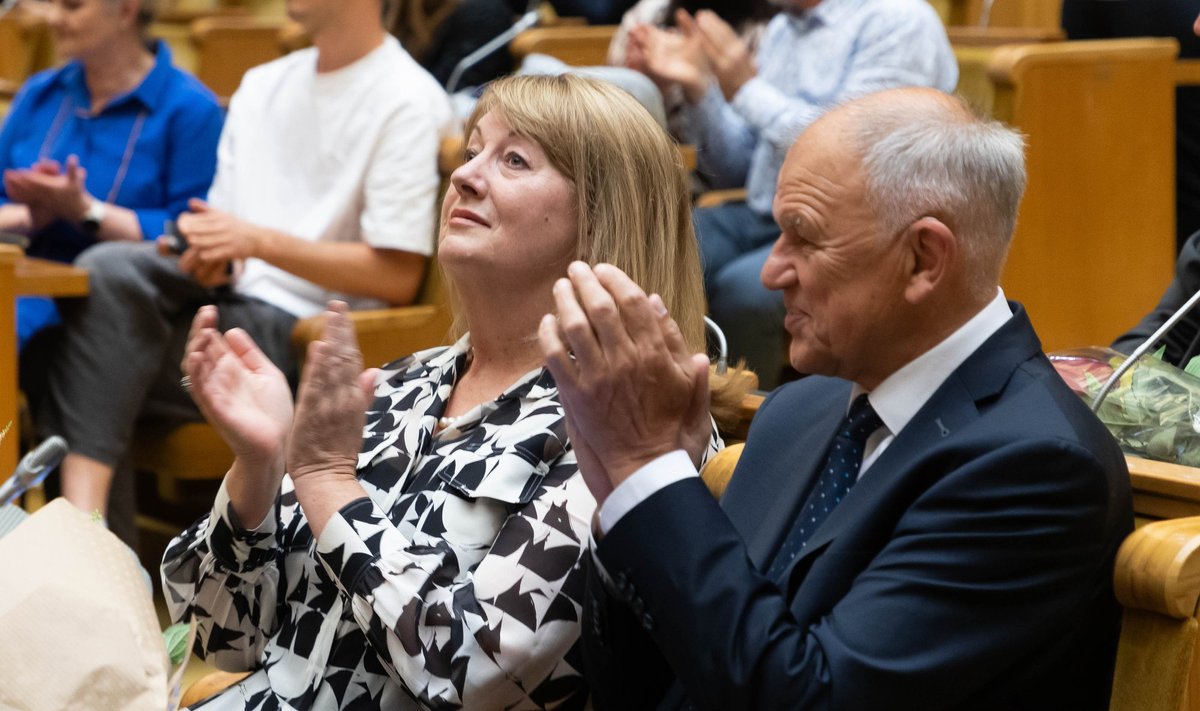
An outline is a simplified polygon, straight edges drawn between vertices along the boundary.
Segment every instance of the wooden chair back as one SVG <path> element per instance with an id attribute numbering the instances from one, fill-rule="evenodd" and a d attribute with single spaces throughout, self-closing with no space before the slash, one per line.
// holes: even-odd
<path id="1" fill-rule="evenodd" d="M 510 51 L 515 59 L 514 64 L 519 65 L 527 55 L 537 53 L 552 56 L 571 66 L 598 66 L 607 64 L 608 47 L 616 30 L 616 26 L 599 25 L 595 26 L 562 26 L 534 28 L 521 33 L 510 43 Z"/>
<path id="2" fill-rule="evenodd" d="M 1011 27 L 1057 29 L 1061 27 L 1061 2 L 1045 0 L 993 0 L 987 20 L 988 27 Z M 931 0 L 948 26 L 964 25 L 979 26 L 983 17 L 986 0 Z"/>
<path id="3" fill-rule="evenodd" d="M 1172 275 L 1175 255 L 1174 200 L 1174 77 L 1177 46 L 1173 39 L 1134 39 L 955 48 L 960 64 L 959 92 L 984 112 L 1020 130 L 1027 138 L 1028 185 L 1001 283 L 1008 296 L 1024 303 L 1047 351 L 1108 342 L 1123 328 L 1138 321 L 1156 303 Z"/>
<path id="4" fill-rule="evenodd" d="M 195 75 L 226 104 L 240 83 L 243 75 L 248 69 L 283 56 L 286 52 L 280 36 L 286 24 L 274 19 L 235 15 L 218 15 L 198 19 L 191 23 L 190 37 L 195 53 Z"/>

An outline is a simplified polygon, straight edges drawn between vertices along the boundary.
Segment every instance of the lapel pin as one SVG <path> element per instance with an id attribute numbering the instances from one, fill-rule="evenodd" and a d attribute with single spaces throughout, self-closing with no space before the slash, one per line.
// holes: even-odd
<path id="1" fill-rule="evenodd" d="M 939 428 L 941 437 L 945 438 L 950 434 L 950 430 L 943 424 L 940 418 L 936 418 L 935 422 Z"/>

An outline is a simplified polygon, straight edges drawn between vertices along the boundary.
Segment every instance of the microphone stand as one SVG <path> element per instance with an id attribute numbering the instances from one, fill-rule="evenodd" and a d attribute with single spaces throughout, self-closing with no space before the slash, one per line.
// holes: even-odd
<path id="1" fill-rule="evenodd" d="M 466 56 L 457 63 L 446 85 L 447 94 L 454 94 L 465 71 L 473 67 L 491 54 L 507 44 L 520 33 L 535 26 L 540 19 L 537 9 L 537 0 L 531 0 L 529 8 L 516 22 L 512 27 L 489 41 Z"/>
<path id="2" fill-rule="evenodd" d="M 1152 348 L 1184 317 L 1200 302 L 1200 291 L 1197 291 L 1177 310 L 1116 369 L 1105 382 L 1101 389 L 1091 403 L 1091 410 L 1096 413 L 1112 389 L 1119 380 L 1135 363 L 1139 359 Z"/>

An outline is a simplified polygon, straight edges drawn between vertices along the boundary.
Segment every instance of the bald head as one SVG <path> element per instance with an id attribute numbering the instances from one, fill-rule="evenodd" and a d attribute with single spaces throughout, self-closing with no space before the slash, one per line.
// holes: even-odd
<path id="1" fill-rule="evenodd" d="M 1026 184 L 1023 137 L 998 122 L 978 118 L 960 99 L 932 89 L 910 88 L 877 92 L 840 105 L 813 124 L 809 131 L 838 133 L 841 145 L 859 157 L 868 202 L 889 234 L 923 216 L 937 217 L 958 236 L 968 282 L 979 297 L 988 299 L 994 292 L 1016 221 L 1017 209 Z"/>

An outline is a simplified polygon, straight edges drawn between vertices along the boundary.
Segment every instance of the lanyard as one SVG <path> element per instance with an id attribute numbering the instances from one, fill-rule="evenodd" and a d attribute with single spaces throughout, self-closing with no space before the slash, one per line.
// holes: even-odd
<path id="1" fill-rule="evenodd" d="M 114 202 L 126 177 L 135 149 L 147 116 L 147 110 L 143 108 L 139 113 L 131 129 L 120 164 L 105 202 L 110 204 Z M 64 124 L 75 108 L 72 98 L 68 93 L 64 98 L 59 110 L 39 150 L 39 160 L 47 159 L 55 142 L 62 130 Z"/>

